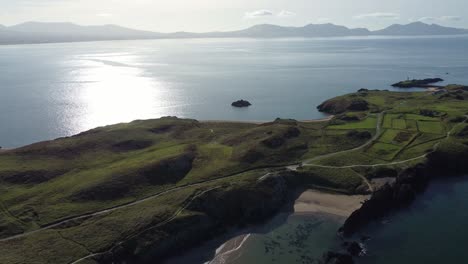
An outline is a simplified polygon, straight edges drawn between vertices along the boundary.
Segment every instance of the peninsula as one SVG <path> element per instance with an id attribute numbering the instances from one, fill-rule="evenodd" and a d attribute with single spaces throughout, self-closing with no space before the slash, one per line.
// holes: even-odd
<path id="1" fill-rule="evenodd" d="M 305 122 L 279 119 L 265 124 L 222 122 L 206 122 L 168 117 L 97 128 L 71 137 L 42 142 L 16 149 L 1 151 L 0 156 L 0 252 L 2 263 L 148 263 L 166 258 L 223 232 L 228 227 L 258 223 L 271 217 L 287 200 L 288 194 L 299 189 L 312 189 L 341 194 L 372 194 L 371 198 L 349 217 L 341 230 L 344 235 L 352 234 L 374 219 L 411 201 L 436 172 L 451 170 L 455 173 L 467 172 L 468 140 L 468 105 L 463 99 L 468 98 L 467 86 L 452 85 L 444 87 L 446 94 L 436 95 L 429 91 L 405 93 L 362 89 L 358 92 L 337 97 L 324 102 L 319 109 L 336 116 L 320 122 Z M 351 257 L 330 252 L 326 260 Z"/>
<path id="2" fill-rule="evenodd" d="M 404 88 L 423 88 L 436 87 L 440 87 L 442 86 L 437 86 L 433 84 L 440 82 L 443 82 L 444 80 L 440 78 L 429 78 L 427 79 L 420 79 L 422 80 L 416 79 L 408 80 L 399 82 L 392 85 L 393 87 Z"/>

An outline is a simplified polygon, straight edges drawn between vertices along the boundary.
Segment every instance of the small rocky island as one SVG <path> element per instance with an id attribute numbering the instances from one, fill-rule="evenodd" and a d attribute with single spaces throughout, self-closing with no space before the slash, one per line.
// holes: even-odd
<path id="1" fill-rule="evenodd" d="M 248 101 L 242 99 L 237 101 L 236 101 L 231 104 L 233 107 L 242 108 L 251 106 L 252 104 Z"/>
<path id="2" fill-rule="evenodd" d="M 440 82 L 443 82 L 444 80 L 440 78 L 428 78 L 426 79 L 416 79 L 403 81 L 396 83 L 392 85 L 393 87 L 402 88 L 423 88 L 436 87 L 440 87 L 433 84 Z"/>

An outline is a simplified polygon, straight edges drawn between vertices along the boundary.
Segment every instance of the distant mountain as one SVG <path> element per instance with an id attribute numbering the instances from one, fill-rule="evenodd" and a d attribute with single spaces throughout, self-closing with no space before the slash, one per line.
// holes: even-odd
<path id="1" fill-rule="evenodd" d="M 106 40 L 119 40 L 142 39 L 151 39 L 163 37 L 163 34 L 156 33 L 147 31 L 135 30 L 114 25 L 90 26 L 82 26 L 70 23 L 53 23 L 31 22 L 30 22 L 8 27 L 0 28 L 0 44 L 42 43 L 65 42 L 91 41 Z"/>
<path id="2" fill-rule="evenodd" d="M 167 36 L 179 38 L 186 38 L 190 37 L 197 38 L 207 37 L 230 38 L 236 37 L 237 38 L 276 38 L 299 37 L 328 37 L 351 36 L 362 36 L 369 35 L 370 31 L 366 29 L 350 29 L 346 27 L 329 24 L 310 24 L 303 27 L 286 27 L 268 24 L 262 24 L 260 25 L 256 25 L 246 29 L 237 31 L 221 32 L 197 33 L 181 32 L 165 35 Z"/>
<path id="3" fill-rule="evenodd" d="M 427 35 L 449 35 L 468 34 L 468 29 L 463 29 L 446 27 L 435 24 L 431 24 L 431 25 L 420 22 L 415 22 L 405 25 L 395 24 L 388 27 L 384 29 L 372 32 L 375 35 L 381 35 L 404 36 Z"/>
<path id="4" fill-rule="evenodd" d="M 418 22 L 405 25 L 393 25 L 381 30 L 373 31 L 363 28 L 356 28 L 352 29 L 342 26 L 331 24 L 310 24 L 303 27 L 288 27 L 266 24 L 258 25 L 242 30 L 226 32 L 190 33 L 191 32 L 160 33 L 131 29 L 114 25 L 90 26 L 82 26 L 70 23 L 52 23 L 28 22 L 21 24 L 9 27 L 0 26 L 0 44 L 45 43 L 111 40 L 149 39 L 172 38 L 272 38 L 305 37 L 305 38 L 316 37 L 371 36 L 379 35 L 388 36 L 409 36 L 432 35 L 449 35 L 468 34 L 468 30 L 462 29 L 445 27 L 435 24 L 429 25 L 424 23 Z"/>
<path id="5" fill-rule="evenodd" d="M 158 36 L 161 35 L 153 32 L 136 30 L 113 25 L 91 26 L 82 26 L 71 23 L 53 23 L 31 22 L 25 23 L 9 27 L 7 28 L 11 31 L 27 33 L 39 33 L 53 35 L 70 35 L 89 36 L 112 37 L 151 37 Z"/>
<path id="6" fill-rule="evenodd" d="M 310 24 L 303 27 L 284 27 L 273 25 L 263 24 L 265 25 L 257 25 L 247 29 L 239 31 L 233 32 L 227 32 L 227 34 L 234 34 L 238 36 L 247 37 L 253 37 L 260 36 L 265 38 L 288 37 L 326 37 L 349 36 L 351 35 L 356 36 L 360 36 L 367 35 L 371 32 L 366 29 L 350 29 L 346 27 L 342 26 L 338 26 L 333 24 Z"/>

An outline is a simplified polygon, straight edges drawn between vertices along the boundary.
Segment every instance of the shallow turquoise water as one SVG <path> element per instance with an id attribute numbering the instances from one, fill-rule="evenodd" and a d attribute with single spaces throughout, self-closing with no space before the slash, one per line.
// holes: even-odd
<path id="1" fill-rule="evenodd" d="M 362 264 L 415 264 L 468 263 L 468 231 L 466 227 L 468 220 L 468 177 L 434 182 L 422 196 L 409 208 L 391 216 L 382 223 L 372 225 L 365 232 L 373 238 L 367 243 L 369 256 L 363 258 L 357 263 Z"/>
<path id="2" fill-rule="evenodd" d="M 280 264 L 289 263 L 294 264 L 311 263 L 316 260 L 320 259 L 324 252 L 335 246 L 338 240 L 336 233 L 342 222 L 336 217 L 321 215 L 292 215 L 282 224 L 264 233 L 255 233 L 251 235 L 243 247 L 235 257 L 230 259 L 227 263 L 234 264 L 263 264 L 276 263 Z"/>
<path id="3" fill-rule="evenodd" d="M 232 234 L 203 244 L 199 247 L 168 260 L 163 264 L 184 264 L 188 263 L 197 264 L 268 264 L 272 263 L 283 264 L 295 264 L 314 263 L 322 257 L 323 253 L 333 248 L 337 248 L 340 243 L 340 241 L 337 235 L 337 231 L 344 221 L 344 218 L 326 214 L 300 214 L 280 213 L 271 220 L 260 226 L 248 228 L 236 231 L 236 234 Z"/>
<path id="4" fill-rule="evenodd" d="M 356 259 L 357 264 L 430 264 L 453 263 L 468 263 L 468 251 L 466 247 L 468 243 L 468 231 L 466 227 L 468 220 L 468 177 L 436 180 L 430 184 L 426 192 L 420 195 L 414 203 L 408 208 L 395 212 L 364 229 L 358 236 L 364 235 L 372 237 L 365 244 L 367 255 L 361 258 Z M 342 240 L 336 236 L 336 232 L 342 224 L 342 220 L 328 216 L 293 216 L 279 224 L 273 220 L 262 227 L 266 232 L 258 232 L 250 237 L 239 252 L 233 255 L 224 262 L 214 262 L 214 264 L 220 263 L 233 264 L 262 264 L 273 263 L 284 264 L 315 263 L 326 251 L 339 248 Z"/>
<path id="5" fill-rule="evenodd" d="M 0 146 L 13 147 L 41 140 L 71 135 L 98 126 L 138 119 L 155 118 L 168 115 L 201 119 L 255 120 L 272 120 L 277 117 L 301 119 L 311 119 L 324 117 L 314 108 L 324 100 L 362 88 L 392 89 L 389 84 L 408 77 L 418 78 L 443 76 L 449 83 L 468 83 L 468 36 L 438 38 L 386 38 L 296 39 L 266 40 L 227 39 L 121 41 L 35 45 L 0 46 Z M 229 103 L 242 98 L 251 101 L 254 105 L 248 109 L 233 109 Z"/>

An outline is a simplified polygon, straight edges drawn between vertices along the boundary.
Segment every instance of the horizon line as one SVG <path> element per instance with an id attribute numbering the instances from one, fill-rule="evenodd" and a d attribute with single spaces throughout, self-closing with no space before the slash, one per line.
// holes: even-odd
<path id="1" fill-rule="evenodd" d="M 308 23 L 302 26 L 296 26 L 284 25 L 269 23 L 260 23 L 252 25 L 247 27 L 231 30 L 223 30 L 201 31 L 186 31 L 182 30 L 165 32 L 163 31 L 156 31 L 145 29 L 136 28 L 128 26 L 117 24 L 82 24 L 74 22 L 66 21 L 45 22 L 39 21 L 35 21 L 31 20 L 11 25 L 0 24 L 2 26 L 8 29 L 13 27 L 30 23 L 47 24 L 69 24 L 77 26 L 86 27 L 109 26 L 115 26 L 128 29 L 148 32 L 153 33 L 171 34 L 172 33 L 223 33 L 239 31 L 245 30 L 254 27 L 264 25 L 276 26 L 280 27 L 289 28 L 303 28 L 312 25 L 328 25 L 341 26 L 345 27 L 349 29 L 365 29 L 371 32 L 382 30 L 395 25 L 407 25 L 416 24 L 433 25 L 450 28 L 460 29 L 464 30 L 468 30 L 468 28 L 444 26 L 436 23 L 427 23 L 420 21 L 415 21 L 404 24 L 402 23 L 397 23 L 391 24 L 380 29 L 374 29 L 372 30 L 367 27 L 350 27 L 345 25 L 337 24 L 331 22 L 323 23 Z"/>

